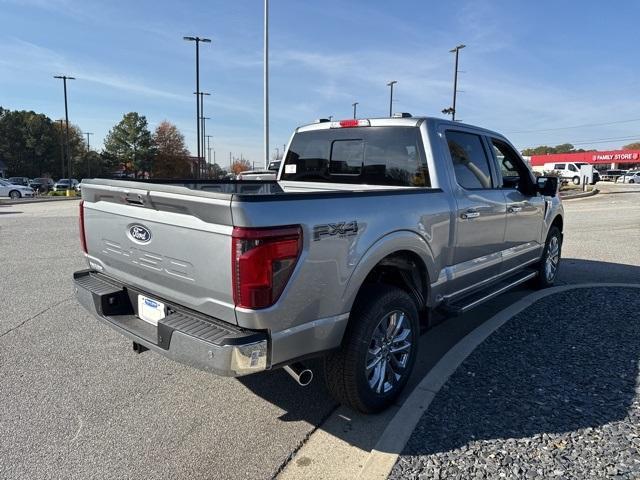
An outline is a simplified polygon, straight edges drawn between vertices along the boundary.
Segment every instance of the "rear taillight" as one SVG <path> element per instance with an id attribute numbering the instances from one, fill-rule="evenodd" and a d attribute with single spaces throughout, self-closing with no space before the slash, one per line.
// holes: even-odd
<path id="1" fill-rule="evenodd" d="M 84 200 L 81 200 L 79 206 L 79 231 L 81 247 L 84 253 L 88 253 L 86 241 L 85 229 L 84 220 Z"/>
<path id="2" fill-rule="evenodd" d="M 239 307 L 254 309 L 264 308 L 273 305 L 278 299 L 285 287 L 295 267 L 302 248 L 302 232 L 300 226 L 288 226 L 273 228 L 250 228 L 234 227 L 232 235 L 232 262 L 234 303 Z"/>

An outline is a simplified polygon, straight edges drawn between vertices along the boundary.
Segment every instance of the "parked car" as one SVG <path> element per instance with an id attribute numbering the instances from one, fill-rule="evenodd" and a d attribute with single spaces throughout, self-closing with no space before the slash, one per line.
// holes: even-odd
<path id="1" fill-rule="evenodd" d="M 406 383 L 416 360 L 421 320 L 426 322 L 434 310 L 458 315 L 526 281 L 539 288 L 553 285 L 558 271 L 563 233 L 563 210 L 556 177 L 535 177 L 515 148 L 504 136 L 485 129 L 437 118 L 413 118 L 406 115 L 402 118 L 358 119 L 317 123 L 297 128 L 276 181 L 254 182 L 173 181 L 164 183 L 89 178 L 83 182 L 79 236 L 89 268 L 73 275 L 78 301 L 99 320 L 132 340 L 135 352 L 149 350 L 219 375 L 240 376 L 282 367 L 301 385 L 309 384 L 314 374 L 303 362 L 310 357 L 323 357 L 327 387 L 336 399 L 362 412 L 376 412 L 392 404 Z"/>
<path id="2" fill-rule="evenodd" d="M 580 167 L 584 165 L 591 165 L 585 162 L 556 162 L 554 163 L 544 163 L 543 170 L 547 173 L 553 171 L 557 172 L 562 180 L 565 182 L 571 181 L 575 185 L 579 185 L 581 180 L 580 175 Z M 596 169 L 592 166 L 593 178 L 592 185 L 596 183 L 600 180 L 600 176 Z"/>
<path id="3" fill-rule="evenodd" d="M 29 186 L 29 178 L 27 177 L 9 177 L 7 180 L 8 182 L 16 185 Z"/>
<path id="4" fill-rule="evenodd" d="M 72 189 L 77 190 L 77 186 L 79 183 L 77 179 L 71 179 L 71 184 L 70 184 L 69 179 L 61 179 L 56 182 L 55 183 L 53 187 L 53 191 L 65 191 L 70 189 L 70 185 Z"/>
<path id="5" fill-rule="evenodd" d="M 277 172 L 270 170 L 247 170 L 249 171 L 244 171 L 237 175 L 236 178 L 238 180 L 275 180 L 277 176 Z"/>
<path id="6" fill-rule="evenodd" d="M 619 176 L 616 180 L 617 183 L 640 183 L 640 171 L 626 171 L 625 173 Z"/>
<path id="7" fill-rule="evenodd" d="M 278 172 L 281 164 L 281 161 L 279 160 L 275 161 L 271 161 L 268 166 L 267 170 Z"/>
<path id="8" fill-rule="evenodd" d="M 4 180 L 0 180 L 0 197 L 8 197 L 14 199 L 18 199 L 22 197 L 33 197 L 35 193 L 31 187 L 15 184 L 9 182 Z"/>
<path id="9" fill-rule="evenodd" d="M 30 186 L 38 192 L 42 193 L 46 193 L 53 189 L 54 183 L 52 179 L 43 177 L 44 178 L 36 178 L 30 182 Z"/>

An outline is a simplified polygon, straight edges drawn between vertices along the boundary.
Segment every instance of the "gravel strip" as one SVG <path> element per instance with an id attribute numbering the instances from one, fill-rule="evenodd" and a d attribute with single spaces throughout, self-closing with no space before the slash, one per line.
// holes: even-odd
<path id="1" fill-rule="evenodd" d="M 389 476 L 390 479 L 570 478 L 640 478 L 640 390 L 637 386 L 640 351 L 640 289 L 588 288 L 559 293 L 541 300 L 516 316 L 475 350 L 438 393 L 427 413 L 423 416 Z"/>

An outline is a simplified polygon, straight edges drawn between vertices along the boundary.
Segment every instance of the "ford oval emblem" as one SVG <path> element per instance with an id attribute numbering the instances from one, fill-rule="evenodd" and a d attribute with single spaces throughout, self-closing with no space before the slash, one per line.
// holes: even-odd
<path id="1" fill-rule="evenodd" d="M 139 243 L 148 243 L 151 239 L 151 233 L 149 229 L 142 225 L 135 224 L 130 226 L 129 232 L 131 239 Z"/>

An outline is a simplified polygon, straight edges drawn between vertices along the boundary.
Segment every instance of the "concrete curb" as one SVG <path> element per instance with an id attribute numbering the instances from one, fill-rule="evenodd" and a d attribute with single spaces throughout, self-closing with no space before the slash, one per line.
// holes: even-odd
<path id="1" fill-rule="evenodd" d="M 562 200 L 570 200 L 574 199 L 585 198 L 593 196 L 599 193 L 601 191 L 598 189 L 593 189 L 592 191 L 569 195 L 565 196 L 561 195 Z"/>
<path id="2" fill-rule="evenodd" d="M 615 287 L 640 288 L 640 284 L 612 283 L 586 283 L 554 287 L 531 294 L 503 310 L 479 326 L 450 349 L 416 387 L 387 426 L 365 462 L 357 478 L 361 480 L 386 480 L 406 444 L 423 414 L 427 411 L 436 394 L 460 365 L 483 341 L 513 317 L 537 301 L 550 295 L 574 289 L 600 287 Z"/>
<path id="3" fill-rule="evenodd" d="M 13 201 L 13 200 L 6 201 L 4 200 L 0 200 L 0 206 L 7 205 L 12 206 L 25 204 L 38 203 L 44 203 L 62 201 L 81 200 L 81 196 L 71 197 L 66 197 L 60 196 L 58 197 L 52 197 L 44 198 L 38 197 L 32 198 Z"/>

